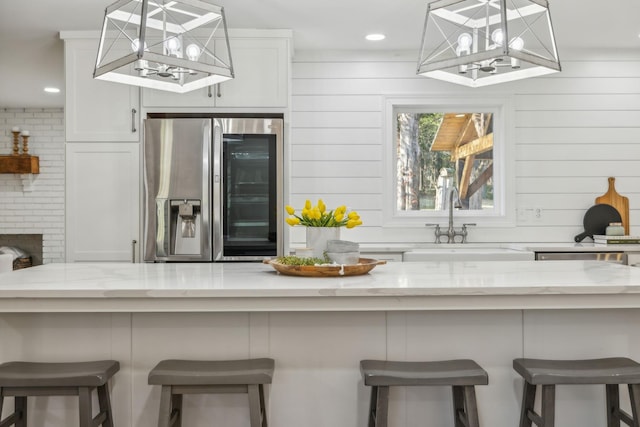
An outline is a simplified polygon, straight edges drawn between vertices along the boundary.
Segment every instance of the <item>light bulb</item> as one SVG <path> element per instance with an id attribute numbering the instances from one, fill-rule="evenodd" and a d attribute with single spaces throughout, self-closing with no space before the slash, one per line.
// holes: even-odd
<path id="1" fill-rule="evenodd" d="M 200 55 L 200 48 L 195 44 L 191 44 L 186 47 L 186 48 L 185 52 L 189 60 L 193 61 L 197 61 Z"/>
<path id="2" fill-rule="evenodd" d="M 522 38 L 519 37 L 515 37 L 510 43 L 510 47 L 515 50 L 519 50 L 518 51 L 522 50 L 524 46 L 524 42 Z"/>
<path id="3" fill-rule="evenodd" d="M 169 55 L 177 55 L 178 52 L 181 46 L 180 42 L 176 37 L 172 37 L 166 40 L 165 39 L 164 45 L 166 50 Z"/>
<path id="4" fill-rule="evenodd" d="M 133 40 L 131 44 L 131 48 L 133 52 L 138 52 L 140 48 L 140 40 L 137 38 Z M 145 41 L 143 48 L 143 50 L 147 51 L 147 45 Z"/>
<path id="5" fill-rule="evenodd" d="M 461 33 L 457 39 L 458 45 L 461 50 L 468 50 L 470 47 L 472 43 L 472 36 L 468 33 Z"/>
<path id="6" fill-rule="evenodd" d="M 459 36 L 457 41 L 458 45 L 456 49 L 456 54 L 458 57 L 470 54 L 470 47 L 472 43 L 472 38 L 470 34 L 466 33 L 459 34 Z M 459 65 L 459 73 L 466 73 L 467 69 L 467 65 Z"/>
<path id="7" fill-rule="evenodd" d="M 492 32 L 491 37 L 492 41 L 497 45 L 500 46 L 503 44 L 504 40 L 504 36 L 503 32 L 501 28 L 498 28 Z"/>

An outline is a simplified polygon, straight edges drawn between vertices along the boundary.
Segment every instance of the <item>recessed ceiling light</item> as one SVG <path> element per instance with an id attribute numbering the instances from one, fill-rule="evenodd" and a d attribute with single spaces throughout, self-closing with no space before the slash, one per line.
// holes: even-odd
<path id="1" fill-rule="evenodd" d="M 387 37 L 383 34 L 370 34 L 365 37 L 365 39 L 371 41 L 379 41 L 384 39 Z"/>
<path id="2" fill-rule="evenodd" d="M 60 91 L 60 89 L 55 87 L 45 87 L 44 90 L 45 92 L 50 93 L 59 93 Z"/>

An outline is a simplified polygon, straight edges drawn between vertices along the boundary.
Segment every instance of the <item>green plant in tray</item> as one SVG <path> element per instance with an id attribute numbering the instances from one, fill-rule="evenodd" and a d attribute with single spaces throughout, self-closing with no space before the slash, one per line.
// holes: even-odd
<path id="1" fill-rule="evenodd" d="M 291 255 L 293 256 L 282 256 L 277 258 L 276 261 L 281 264 L 288 265 L 294 265 L 301 266 L 306 265 L 313 266 L 313 265 L 330 263 L 331 262 L 328 258 L 300 257 Z"/>

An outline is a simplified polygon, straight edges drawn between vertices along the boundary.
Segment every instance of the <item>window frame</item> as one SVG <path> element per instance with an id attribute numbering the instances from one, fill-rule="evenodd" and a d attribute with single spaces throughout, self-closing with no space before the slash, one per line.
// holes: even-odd
<path id="1" fill-rule="evenodd" d="M 397 153 L 396 116 L 398 112 L 412 111 L 429 113 L 466 112 L 493 112 L 494 143 L 493 160 L 494 209 L 488 210 L 461 210 L 454 213 L 456 226 L 460 226 L 464 223 L 474 223 L 478 226 L 515 226 L 515 163 L 513 105 L 511 97 L 491 95 L 416 95 L 412 96 L 386 96 L 384 100 L 383 133 L 383 140 L 386 148 L 384 152 L 384 163 L 385 185 L 383 197 L 383 227 L 419 226 L 423 227 L 426 222 L 446 224 L 448 217 L 448 210 L 432 211 L 401 211 L 397 209 Z"/>

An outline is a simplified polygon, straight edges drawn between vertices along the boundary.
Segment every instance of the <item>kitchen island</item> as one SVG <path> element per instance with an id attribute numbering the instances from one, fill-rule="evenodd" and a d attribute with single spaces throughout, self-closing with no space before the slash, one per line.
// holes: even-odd
<path id="1" fill-rule="evenodd" d="M 482 426 L 500 427 L 517 425 L 521 382 L 511 367 L 513 357 L 585 358 L 618 355 L 640 359 L 640 269 L 609 263 L 576 261 L 558 262 L 511 261 L 483 262 L 388 263 L 362 276 L 322 278 L 284 277 L 265 264 L 50 264 L 0 275 L 1 359 L 70 360 L 113 358 L 121 361 L 122 369 L 114 379 L 113 398 L 117 426 L 155 426 L 160 391 L 146 384 L 146 375 L 158 360 L 166 358 L 217 359 L 270 356 L 276 360 L 274 383 L 268 390 L 270 424 L 284 427 L 313 426 L 350 427 L 365 426 L 369 390 L 363 386 L 358 370 L 359 359 L 433 360 L 472 357 L 488 371 L 491 384 L 477 389 Z M 437 388 L 394 389 L 390 408 L 393 425 L 410 427 L 424 425 L 424 416 L 433 427 L 453 425 L 449 390 Z M 597 386 L 558 388 L 557 425 L 571 427 L 604 425 L 604 394 Z M 187 407 L 185 425 L 196 425 L 199 419 L 221 413 L 228 424 L 247 422 L 242 396 L 203 397 L 194 397 L 194 408 Z M 49 399 L 35 407 L 35 417 L 46 411 L 55 413 L 54 421 L 47 421 L 46 426 L 67 426 L 75 423 L 75 412 L 65 409 L 64 400 Z"/>

